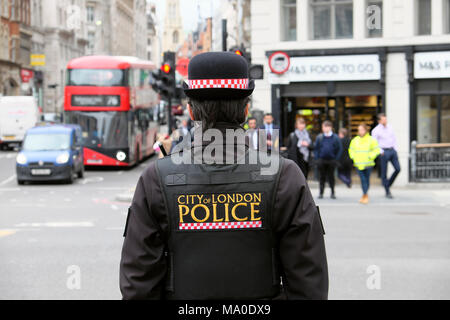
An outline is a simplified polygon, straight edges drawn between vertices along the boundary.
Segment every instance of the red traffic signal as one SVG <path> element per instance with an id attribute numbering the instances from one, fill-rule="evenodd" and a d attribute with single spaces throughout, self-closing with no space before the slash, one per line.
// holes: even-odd
<path id="1" fill-rule="evenodd" d="M 234 53 L 238 55 L 243 56 L 243 52 L 240 50 L 235 50 Z"/>
<path id="2" fill-rule="evenodd" d="M 171 68 L 170 64 L 166 64 L 168 63 L 164 64 L 163 64 L 161 68 L 161 69 L 164 73 L 169 74 L 171 70 Z"/>

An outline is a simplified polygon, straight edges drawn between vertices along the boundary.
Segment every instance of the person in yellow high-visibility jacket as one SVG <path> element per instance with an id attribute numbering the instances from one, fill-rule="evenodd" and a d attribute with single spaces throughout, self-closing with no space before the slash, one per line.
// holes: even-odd
<path id="1" fill-rule="evenodd" d="M 365 204 L 369 203 L 368 191 L 370 186 L 370 175 L 375 164 L 374 160 L 380 153 L 380 149 L 377 140 L 370 135 L 367 125 L 365 123 L 361 123 L 358 128 L 358 136 L 352 139 L 349 149 L 349 155 L 358 171 L 359 176 L 360 176 L 363 193 L 360 203 Z"/>

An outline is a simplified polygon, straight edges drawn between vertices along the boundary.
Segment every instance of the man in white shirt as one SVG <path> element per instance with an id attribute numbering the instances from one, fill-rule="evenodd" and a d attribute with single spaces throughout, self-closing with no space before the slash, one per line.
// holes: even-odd
<path id="1" fill-rule="evenodd" d="M 258 135 L 257 122 L 255 118 L 249 118 L 248 120 L 248 124 L 249 128 L 247 132 L 247 136 L 249 137 L 249 144 L 252 149 L 257 150 L 258 150 Z"/>
<path id="2" fill-rule="evenodd" d="M 385 114 L 378 114 L 378 124 L 372 131 L 372 135 L 378 142 L 379 146 L 381 150 L 380 163 L 382 182 L 386 192 L 386 197 L 391 200 L 393 197 L 390 191 L 390 188 L 394 182 L 396 178 L 400 172 L 400 166 L 398 158 L 397 149 L 397 142 L 395 134 L 392 129 L 387 122 L 387 118 Z M 395 171 L 389 179 L 387 177 L 387 168 L 390 161 L 393 166 Z"/>

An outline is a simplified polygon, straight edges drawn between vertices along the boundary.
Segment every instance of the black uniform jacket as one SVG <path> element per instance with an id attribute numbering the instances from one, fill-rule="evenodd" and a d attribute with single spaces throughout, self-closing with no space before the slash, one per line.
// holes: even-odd
<path id="1" fill-rule="evenodd" d="M 305 179 L 298 166 L 292 160 L 286 160 L 281 171 L 273 215 L 273 228 L 279 244 L 278 252 L 280 256 L 283 278 L 283 294 L 279 297 L 290 299 L 328 299 L 328 274 L 322 222 L 310 191 Z M 165 238 L 168 228 L 167 214 L 163 198 L 162 189 L 153 162 L 143 173 L 138 182 L 128 216 L 127 221 L 120 265 L 120 288 L 124 299 L 164 299 L 164 290 L 167 267 L 165 256 Z M 231 124 L 224 127 L 233 127 Z"/>

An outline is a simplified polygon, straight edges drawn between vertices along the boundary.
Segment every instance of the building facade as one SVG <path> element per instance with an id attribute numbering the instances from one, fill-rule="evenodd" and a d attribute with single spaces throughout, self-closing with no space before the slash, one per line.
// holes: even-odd
<path id="1" fill-rule="evenodd" d="M 340 0 L 317 1 L 309 0 L 252 0 L 252 62 L 265 64 L 265 80 L 257 80 L 253 101 L 254 107 L 273 113 L 277 122 L 281 125 L 284 135 L 293 130 L 295 117 L 302 116 L 306 118 L 310 129 L 315 136 L 320 130 L 320 124 L 326 119 L 333 121 L 336 129 L 346 126 L 354 136 L 357 124 L 363 121 L 374 126 L 377 112 L 385 112 L 397 136 L 400 162 L 403 169 L 398 179 L 399 184 L 406 184 L 410 181 L 409 159 L 412 140 L 421 143 L 443 143 L 450 141 L 450 0 Z"/>
<path id="2" fill-rule="evenodd" d="M 212 51 L 222 51 L 223 47 L 222 40 L 222 21 L 223 19 L 227 20 L 227 31 L 228 35 L 227 40 L 227 49 L 234 47 L 238 47 L 242 46 L 246 49 L 250 49 L 251 41 L 251 19 L 250 8 L 251 0 L 226 0 L 224 1 L 220 1 L 212 2 L 213 6 L 212 41 Z"/>
<path id="3" fill-rule="evenodd" d="M 165 14 L 163 35 L 162 40 L 163 52 L 168 51 L 177 52 L 179 48 L 182 44 L 184 40 L 184 34 L 183 29 L 182 18 L 180 12 L 180 5 L 179 0 L 165 0 L 166 5 Z"/>
<path id="4" fill-rule="evenodd" d="M 68 62 L 72 59 L 86 54 L 87 41 L 86 14 L 86 5 L 85 0 L 42 0 L 42 25 L 44 32 L 44 55 L 45 63 L 43 67 L 43 81 L 44 85 L 43 112 L 49 112 L 60 113 L 63 109 L 63 104 L 66 68 Z"/>
<path id="5" fill-rule="evenodd" d="M 29 85 L 30 64 L 31 40 L 32 35 L 31 24 L 30 0 L 0 0 L 0 95 L 21 95 L 30 94 L 31 87 Z M 23 77 L 26 73 L 28 75 Z"/>
<path id="6" fill-rule="evenodd" d="M 161 64 L 161 46 L 160 29 L 157 22 L 156 13 L 156 7 L 154 3 L 149 3 L 147 7 L 147 60 L 154 62 L 157 66 Z"/>
<path id="7" fill-rule="evenodd" d="M 86 0 L 85 17 L 87 28 L 87 39 L 88 41 L 87 54 L 94 55 L 108 55 L 131 56 L 136 56 L 142 59 L 146 59 L 147 53 L 147 29 L 146 0 Z"/>

